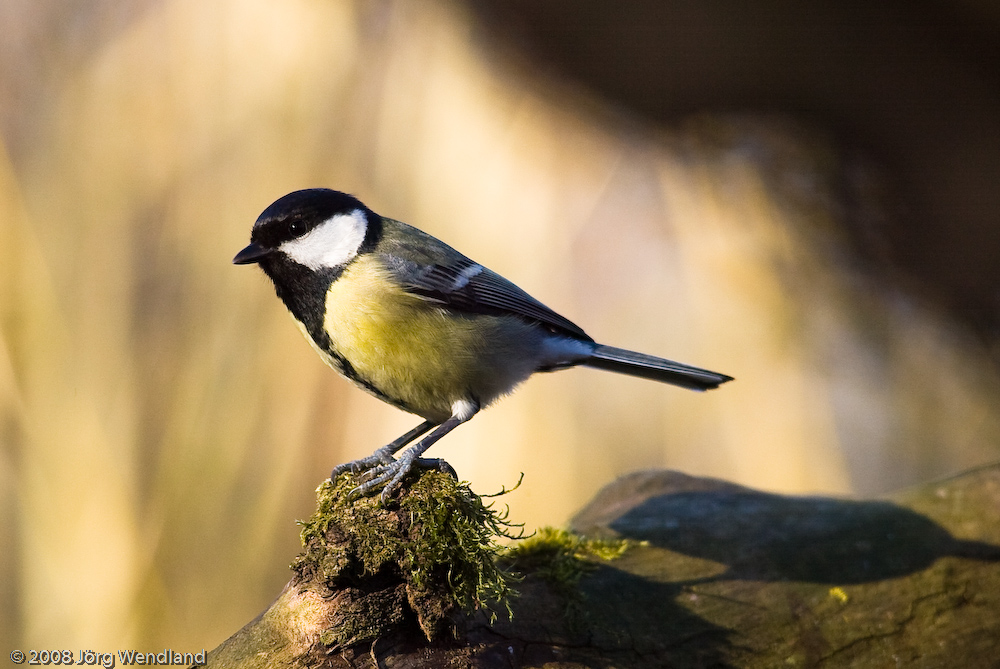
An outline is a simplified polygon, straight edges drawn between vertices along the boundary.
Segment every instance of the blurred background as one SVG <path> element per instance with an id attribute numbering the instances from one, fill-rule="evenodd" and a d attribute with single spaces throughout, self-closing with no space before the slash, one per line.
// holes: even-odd
<path id="1" fill-rule="evenodd" d="M 541 375 L 435 447 L 479 493 L 525 483 L 504 500 L 519 523 L 561 525 L 606 482 L 638 468 L 672 468 L 780 492 L 871 495 L 1000 459 L 1000 7 L 990 0 L 697 2 L 634 0 L 619 3 L 511 0 L 5 0 L 0 5 L 0 548 L 0 637 L 4 649 L 210 649 L 261 611 L 279 592 L 298 547 L 297 520 L 313 512 L 313 490 L 337 463 L 369 453 L 419 422 L 353 388 L 320 363 L 258 269 L 230 265 L 261 209 L 289 190 L 322 185 L 352 192 L 378 212 L 420 226 L 504 275 L 603 341 L 733 374 L 737 381 L 706 395 L 586 369 Z"/>

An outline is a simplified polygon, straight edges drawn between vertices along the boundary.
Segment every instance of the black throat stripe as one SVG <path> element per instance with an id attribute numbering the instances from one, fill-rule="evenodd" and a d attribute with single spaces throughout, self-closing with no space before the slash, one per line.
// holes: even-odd
<path id="1" fill-rule="evenodd" d="M 405 403 L 386 394 L 366 379 L 359 375 L 349 361 L 336 350 L 325 329 L 326 309 L 326 296 L 331 284 L 341 276 L 350 262 L 341 267 L 318 271 L 311 270 L 280 256 L 275 258 L 266 258 L 261 261 L 262 268 L 272 279 L 278 296 L 296 320 L 302 323 L 308 335 L 319 349 L 328 354 L 342 375 L 380 399 L 401 409 L 412 413 L 412 409 Z M 382 229 L 379 223 L 378 228 L 380 234 Z M 368 244 L 367 236 L 364 245 Z"/>

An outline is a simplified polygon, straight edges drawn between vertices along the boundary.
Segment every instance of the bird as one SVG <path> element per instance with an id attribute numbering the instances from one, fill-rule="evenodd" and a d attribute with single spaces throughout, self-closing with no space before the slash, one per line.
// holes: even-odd
<path id="1" fill-rule="evenodd" d="M 311 188 L 287 193 L 268 206 L 253 223 L 249 244 L 232 259 L 235 265 L 257 264 L 273 283 L 276 293 L 323 361 L 357 386 L 393 406 L 423 418 L 423 422 L 369 456 L 334 467 L 331 480 L 350 470 L 361 482 L 351 493 L 363 496 L 381 490 L 381 502 L 387 502 L 414 466 L 451 470 L 443 460 L 422 457 L 429 447 L 535 373 L 581 366 L 602 369 L 700 391 L 714 389 L 733 377 L 651 355 L 599 344 L 574 323 L 542 304 L 515 284 L 417 228 L 376 213 L 351 194 L 325 188 Z"/>

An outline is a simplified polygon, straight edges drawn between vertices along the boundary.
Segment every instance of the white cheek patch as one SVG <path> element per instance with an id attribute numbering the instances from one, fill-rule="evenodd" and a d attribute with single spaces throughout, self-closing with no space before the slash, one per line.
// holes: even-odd
<path id="1" fill-rule="evenodd" d="M 286 254 L 290 259 L 313 270 L 340 267 L 355 257 L 366 235 L 367 225 L 366 216 L 362 210 L 357 209 L 349 213 L 335 215 L 321 223 L 304 236 L 280 244 L 278 250 Z"/>

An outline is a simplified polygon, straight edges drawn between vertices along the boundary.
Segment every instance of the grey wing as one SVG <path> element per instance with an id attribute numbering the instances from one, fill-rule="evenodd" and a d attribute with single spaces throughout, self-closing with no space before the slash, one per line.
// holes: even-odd
<path id="1" fill-rule="evenodd" d="M 508 280 L 453 250 L 446 261 L 429 264 L 422 264 L 391 255 L 386 256 L 386 264 L 395 274 L 407 291 L 454 311 L 468 313 L 513 315 L 542 325 L 555 332 L 586 341 L 593 341 L 581 328 L 544 305 Z"/>

